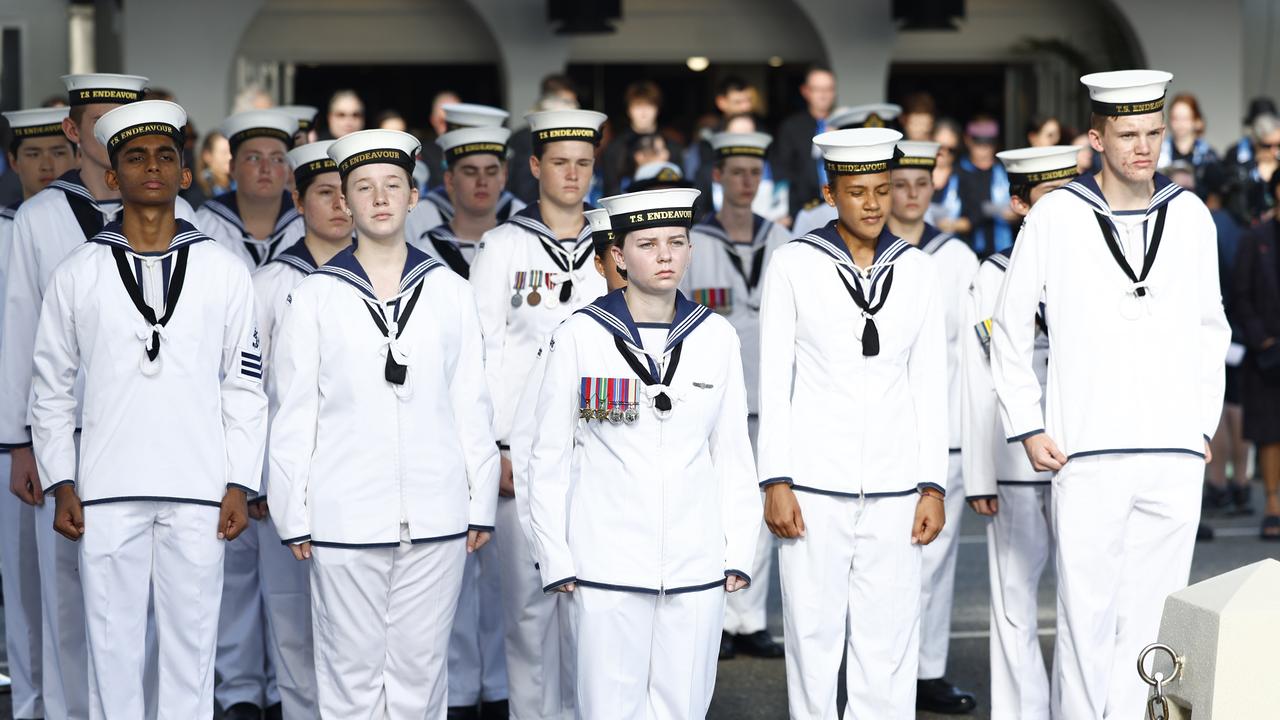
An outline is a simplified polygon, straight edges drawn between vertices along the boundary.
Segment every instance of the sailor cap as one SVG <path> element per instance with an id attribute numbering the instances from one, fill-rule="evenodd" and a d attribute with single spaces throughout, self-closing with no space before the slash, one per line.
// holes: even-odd
<path id="1" fill-rule="evenodd" d="M 399 166 L 412 173 L 415 166 L 417 153 L 420 148 L 420 142 L 413 135 L 400 131 L 381 129 L 370 129 L 351 133 L 333 142 L 328 151 L 329 156 L 337 165 L 339 171 L 344 178 L 355 168 L 370 164 L 391 164 Z"/>
<path id="2" fill-rule="evenodd" d="M 852 128 L 825 132 L 813 138 L 813 143 L 819 147 L 823 155 L 826 172 L 830 174 L 843 175 L 867 174 L 887 172 L 897 151 L 897 143 L 904 137 L 898 131 L 885 128 Z"/>
<path id="3" fill-rule="evenodd" d="M 604 209 L 608 211 L 610 226 L 616 237 L 621 237 L 632 231 L 656 227 L 691 227 L 693 223 L 693 204 L 701 192 L 692 188 L 666 188 L 630 193 L 602 198 L 600 202 Z"/>
<path id="4" fill-rule="evenodd" d="M 1173 77 L 1169 72 L 1143 69 L 1102 72 L 1089 74 L 1080 78 L 1080 82 L 1088 88 L 1094 113 L 1107 116 L 1121 116 L 1147 114 L 1163 111 L 1167 88 Z"/>
<path id="5" fill-rule="evenodd" d="M 146 135 L 162 135 L 172 138 L 180 148 L 185 142 L 184 129 L 187 123 L 187 114 L 181 106 L 169 101 L 150 100 L 126 104 L 105 113 L 96 122 L 94 132 L 96 138 L 108 151 L 109 156 L 114 157 L 129 140 Z"/>
<path id="6" fill-rule="evenodd" d="M 142 76 L 115 74 L 70 74 L 61 77 L 68 92 L 68 101 L 71 106 L 94 104 L 125 104 L 140 101 L 149 79 Z"/>

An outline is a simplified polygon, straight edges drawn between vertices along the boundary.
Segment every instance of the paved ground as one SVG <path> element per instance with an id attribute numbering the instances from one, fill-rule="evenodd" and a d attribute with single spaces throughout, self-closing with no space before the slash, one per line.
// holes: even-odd
<path id="1" fill-rule="evenodd" d="M 985 534 L 981 519 L 967 510 L 963 520 L 959 559 L 949 677 L 954 681 L 979 693 L 980 709 L 970 718 L 983 719 L 988 717 L 985 698 L 988 679 L 988 602 Z M 740 658 L 720 663 L 717 691 L 709 716 L 712 720 L 776 720 L 787 717 L 784 662 Z M 1265 558 L 1280 558 L 1280 543 L 1265 543 L 1257 539 L 1257 515 L 1244 518 L 1213 516 L 1208 518 L 1219 534 L 1215 541 L 1198 544 L 1192 574 L 1192 582 L 1199 581 Z M 1047 658 L 1052 652 L 1054 617 L 1053 581 L 1050 576 L 1042 585 L 1040 596 L 1040 627 Z M 770 603 L 770 630 L 781 636 L 780 596 L 775 582 Z M 11 720 L 10 709 L 7 698 L 0 697 L 0 720 Z M 920 714 L 919 720 L 938 720 L 946 716 Z M 1259 504 L 1258 491 L 1255 487 L 1255 504 Z"/>

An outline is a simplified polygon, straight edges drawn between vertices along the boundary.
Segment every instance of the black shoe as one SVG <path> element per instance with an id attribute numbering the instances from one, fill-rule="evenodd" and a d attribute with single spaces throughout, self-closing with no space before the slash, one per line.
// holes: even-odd
<path id="1" fill-rule="evenodd" d="M 503 700 L 482 702 L 479 716 L 481 720 L 508 720 L 509 716 L 509 705 L 508 700 Z"/>
<path id="2" fill-rule="evenodd" d="M 1196 537 L 1196 541 L 1212 541 L 1215 537 L 1215 532 L 1213 528 L 1205 523 L 1201 522 L 1198 527 Z"/>
<path id="3" fill-rule="evenodd" d="M 785 652 L 783 645 L 777 643 L 767 631 L 762 630 L 754 633 L 743 635 L 732 635 L 734 651 L 748 656 L 762 658 L 782 658 Z"/>
<path id="4" fill-rule="evenodd" d="M 275 704 L 268 706 L 263 713 L 264 720 L 283 720 L 282 703 L 275 703 Z"/>
<path id="5" fill-rule="evenodd" d="M 251 703 L 238 703 L 231 706 L 224 711 L 222 717 L 223 720 L 262 720 L 262 709 Z"/>
<path id="6" fill-rule="evenodd" d="M 918 680 L 916 706 L 919 711 L 929 712 L 941 714 L 967 714 L 972 712 L 977 705 L 975 696 L 971 693 L 960 689 L 951 684 L 944 678 L 926 680 Z"/>
<path id="7" fill-rule="evenodd" d="M 719 660 L 727 660 L 736 657 L 735 644 L 732 635 L 726 632 L 722 632 L 719 651 Z"/>
<path id="8" fill-rule="evenodd" d="M 447 708 L 446 720 L 479 720 L 480 716 L 478 708 L 474 706 L 453 706 Z"/>
<path id="9" fill-rule="evenodd" d="M 1206 482 L 1203 495 L 1203 503 L 1204 507 L 1212 510 L 1222 510 L 1228 507 L 1231 503 L 1232 496 L 1230 490 L 1225 487 L 1218 487 L 1210 483 Z"/>
<path id="10" fill-rule="evenodd" d="M 1251 487 L 1248 485 L 1233 485 L 1231 489 L 1231 496 L 1234 506 L 1229 514 L 1235 516 L 1242 516 L 1251 515 L 1255 512 L 1251 502 Z"/>

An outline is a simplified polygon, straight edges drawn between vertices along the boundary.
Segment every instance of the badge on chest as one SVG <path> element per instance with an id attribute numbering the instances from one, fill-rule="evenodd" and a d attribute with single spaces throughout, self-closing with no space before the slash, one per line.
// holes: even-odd
<path id="1" fill-rule="evenodd" d="M 732 313 L 734 297 L 732 288 L 703 288 L 693 290 L 691 299 L 695 302 L 705 306 L 723 316 Z"/>
<path id="2" fill-rule="evenodd" d="M 540 270 L 516 271 L 513 280 L 513 295 L 511 299 L 511 307 L 518 308 L 525 304 L 531 307 L 537 307 L 541 305 L 548 307 L 555 307 L 562 301 L 567 301 L 562 288 L 560 293 L 555 292 L 557 284 L 552 273 Z M 528 288 L 527 295 L 524 291 Z"/>
<path id="3" fill-rule="evenodd" d="M 579 419 L 586 420 L 608 421 L 614 424 L 633 424 L 639 419 L 639 397 L 640 381 L 633 378 L 582 377 L 579 408 Z"/>

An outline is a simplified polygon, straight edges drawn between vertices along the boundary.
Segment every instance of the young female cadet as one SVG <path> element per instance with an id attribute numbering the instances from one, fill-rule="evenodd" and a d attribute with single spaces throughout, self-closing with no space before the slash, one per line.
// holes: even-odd
<path id="1" fill-rule="evenodd" d="M 1050 688 L 1037 631 L 1037 587 L 1052 550 L 1049 473 L 1035 471 L 1019 444 L 1008 444 L 1001 429 L 990 366 L 990 318 L 1008 265 L 1009 250 L 987 256 L 973 279 L 960 346 L 963 370 L 962 414 L 963 481 L 965 498 L 974 511 L 991 519 L 987 526 L 991 608 L 990 614 L 991 712 L 993 720 L 1047 720 L 1050 716 Z M 1072 146 L 1047 146 L 1004 151 L 997 154 L 1010 178 L 1011 209 L 1023 218 L 1040 198 L 1076 177 L 1078 147 Z M 1040 310 L 1033 367 L 1043 389 L 1048 378 L 1048 339 Z"/>
<path id="2" fill-rule="evenodd" d="M 106 182 L 122 194 L 123 217 L 74 250 L 55 270 L 44 298 L 34 356 L 33 437 L 42 474 L 55 498 L 54 529 L 79 542 L 89 652 L 91 717 L 143 717 L 148 699 L 167 717 L 212 718 L 214 669 L 225 540 L 234 540 L 247 526 L 246 494 L 258 490 L 266 428 L 266 399 L 261 386 L 261 359 L 250 276 L 240 260 L 174 214 L 177 193 L 191 182 L 180 153 L 187 116 L 181 107 L 166 101 L 144 101 L 109 111 L 97 121 L 94 133 L 111 158 Z M 146 698 L 144 675 L 149 599 L 154 602 L 160 678 L 158 697 Z M 77 374 L 84 374 L 83 435 L 76 453 Z"/>
<path id="3" fill-rule="evenodd" d="M 599 298 L 569 318 L 553 334 L 536 412 L 538 427 L 533 438 L 529 493 L 534 550 L 546 591 L 573 592 L 577 623 L 577 712 L 586 718 L 704 717 L 713 691 L 725 595 L 747 585 L 759 530 L 759 494 L 752 482 L 745 387 L 737 335 L 727 320 L 685 298 L 677 289 L 690 260 L 689 232 L 697 190 L 665 189 L 603 198 L 617 242 L 610 252 L 629 285 Z"/>
<path id="4" fill-rule="evenodd" d="M 253 274 L 264 360 L 270 367 L 272 340 L 279 319 L 287 307 L 288 294 L 304 278 L 350 244 L 353 225 L 341 200 L 341 184 L 336 165 L 326 152 L 333 141 L 322 141 L 296 147 L 287 154 L 295 182 L 294 201 L 306 227 L 306 235 Z M 264 477 L 264 488 L 249 505 L 249 513 L 256 522 L 263 609 L 266 622 L 266 644 L 275 673 L 283 717 L 318 717 L 310 603 L 309 567 L 297 562 L 289 549 L 278 544 L 280 537 L 270 513 Z M 268 378 L 265 384 L 272 414 L 280 403 Z"/>
<path id="5" fill-rule="evenodd" d="M 921 550 L 941 530 L 947 469 L 946 344 L 941 294 L 934 264 L 921 252 L 883 228 L 892 202 L 889 168 L 901 133 L 883 128 L 860 128 L 823 133 L 813 140 L 822 150 L 829 181 L 823 192 L 839 213 L 835 221 L 776 250 L 765 278 L 761 311 L 761 344 L 759 474 L 766 493 L 765 516 L 771 530 L 783 540 L 779 549 L 790 709 L 792 718 L 835 718 L 838 675 L 842 655 L 847 648 L 848 716 L 891 720 L 914 718 L 921 586 Z"/>
<path id="6" fill-rule="evenodd" d="M 272 384 L 280 403 L 271 432 L 269 500 L 277 530 L 299 560 L 310 559 L 314 639 L 320 716 L 340 718 L 443 718 L 446 712 L 447 644 L 467 552 L 479 550 L 492 532 L 499 458 L 491 427 L 492 415 L 484 374 L 483 341 L 470 285 L 404 241 L 404 219 L 418 197 L 410 177 L 419 143 L 410 134 L 370 129 L 343 136 L 328 149 L 342 177 L 343 199 L 354 220 L 358 240 L 296 286 L 274 338 Z"/>

